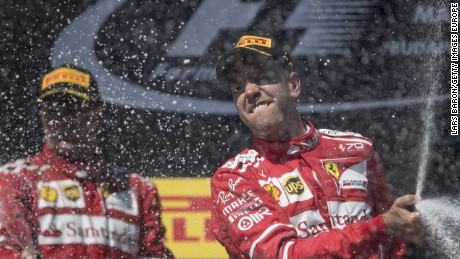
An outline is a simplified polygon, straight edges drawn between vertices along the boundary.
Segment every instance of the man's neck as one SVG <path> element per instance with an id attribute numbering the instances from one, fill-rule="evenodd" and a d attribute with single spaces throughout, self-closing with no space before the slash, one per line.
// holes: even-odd
<path id="1" fill-rule="evenodd" d="M 289 141 L 302 135 L 307 133 L 309 129 L 308 125 L 302 120 L 299 115 L 299 119 L 294 120 L 290 123 L 286 123 L 277 127 L 273 127 L 271 131 L 267 131 L 263 133 L 258 135 L 254 134 L 255 137 L 263 140 L 272 141 L 283 141 L 281 142 Z"/>

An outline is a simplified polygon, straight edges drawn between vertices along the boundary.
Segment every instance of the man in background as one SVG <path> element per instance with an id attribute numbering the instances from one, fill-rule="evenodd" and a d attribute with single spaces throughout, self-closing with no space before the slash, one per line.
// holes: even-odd
<path id="1" fill-rule="evenodd" d="M 381 164 L 370 140 L 358 134 L 324 129 L 317 129 L 312 122 L 301 116 L 297 108 L 297 100 L 301 91 L 300 79 L 288 55 L 283 51 L 281 43 L 272 38 L 246 35 L 240 39 L 235 48 L 219 58 L 216 69 L 217 78 L 221 84 L 229 87 L 240 118 L 253 134 L 253 146 L 244 150 L 229 160 L 215 172 L 211 180 L 213 233 L 232 258 L 386 258 L 403 256 L 406 244 L 403 240 L 417 243 L 421 234 L 420 214 L 407 210 L 419 200 L 415 195 L 405 195 L 392 202 Z"/>
<path id="2" fill-rule="evenodd" d="M 104 121 L 104 106 L 95 81 L 91 74 L 84 70 L 70 66 L 63 66 L 52 71 L 44 76 L 40 90 L 38 112 L 44 131 L 45 139 L 42 151 L 35 155 L 9 163 L 0 168 L 0 253 L 2 258 L 25 258 L 31 256 L 41 256 L 45 258 L 134 258 L 142 257 L 173 258 L 172 253 L 163 245 L 165 229 L 161 221 L 161 207 L 156 187 L 148 180 L 134 173 L 113 168 L 104 161 L 97 147 L 97 134 Z"/>

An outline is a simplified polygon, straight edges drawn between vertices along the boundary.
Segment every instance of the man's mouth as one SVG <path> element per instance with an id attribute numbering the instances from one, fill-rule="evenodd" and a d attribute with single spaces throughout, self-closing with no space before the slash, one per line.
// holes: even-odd
<path id="1" fill-rule="evenodd" d="M 251 112 L 256 113 L 260 111 L 269 106 L 271 102 L 263 102 L 256 104 L 256 106 L 253 110 L 253 111 Z"/>

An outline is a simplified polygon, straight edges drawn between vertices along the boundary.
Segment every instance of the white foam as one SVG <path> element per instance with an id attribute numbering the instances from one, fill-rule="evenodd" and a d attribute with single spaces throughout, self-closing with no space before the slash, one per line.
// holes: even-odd
<path id="1" fill-rule="evenodd" d="M 451 258 L 460 258 L 460 204 L 457 197 L 456 199 L 449 197 L 439 197 L 441 198 L 423 200 L 416 205 L 416 209 L 421 213 L 422 219 L 426 225 L 430 234 L 427 240 L 431 247 Z"/>

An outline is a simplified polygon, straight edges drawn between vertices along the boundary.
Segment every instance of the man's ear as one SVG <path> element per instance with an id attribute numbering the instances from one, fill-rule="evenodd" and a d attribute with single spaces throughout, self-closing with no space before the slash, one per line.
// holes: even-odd
<path id="1" fill-rule="evenodd" d="M 300 96 L 301 90 L 300 78 L 297 72 L 291 72 L 289 75 L 288 81 L 290 89 L 290 93 L 292 97 L 296 99 Z"/>
<path id="2" fill-rule="evenodd" d="M 46 133 L 49 127 L 48 123 L 46 121 L 44 113 L 47 112 L 41 107 L 40 106 L 37 110 L 37 115 L 42 125 L 42 127 L 45 132 Z"/>

